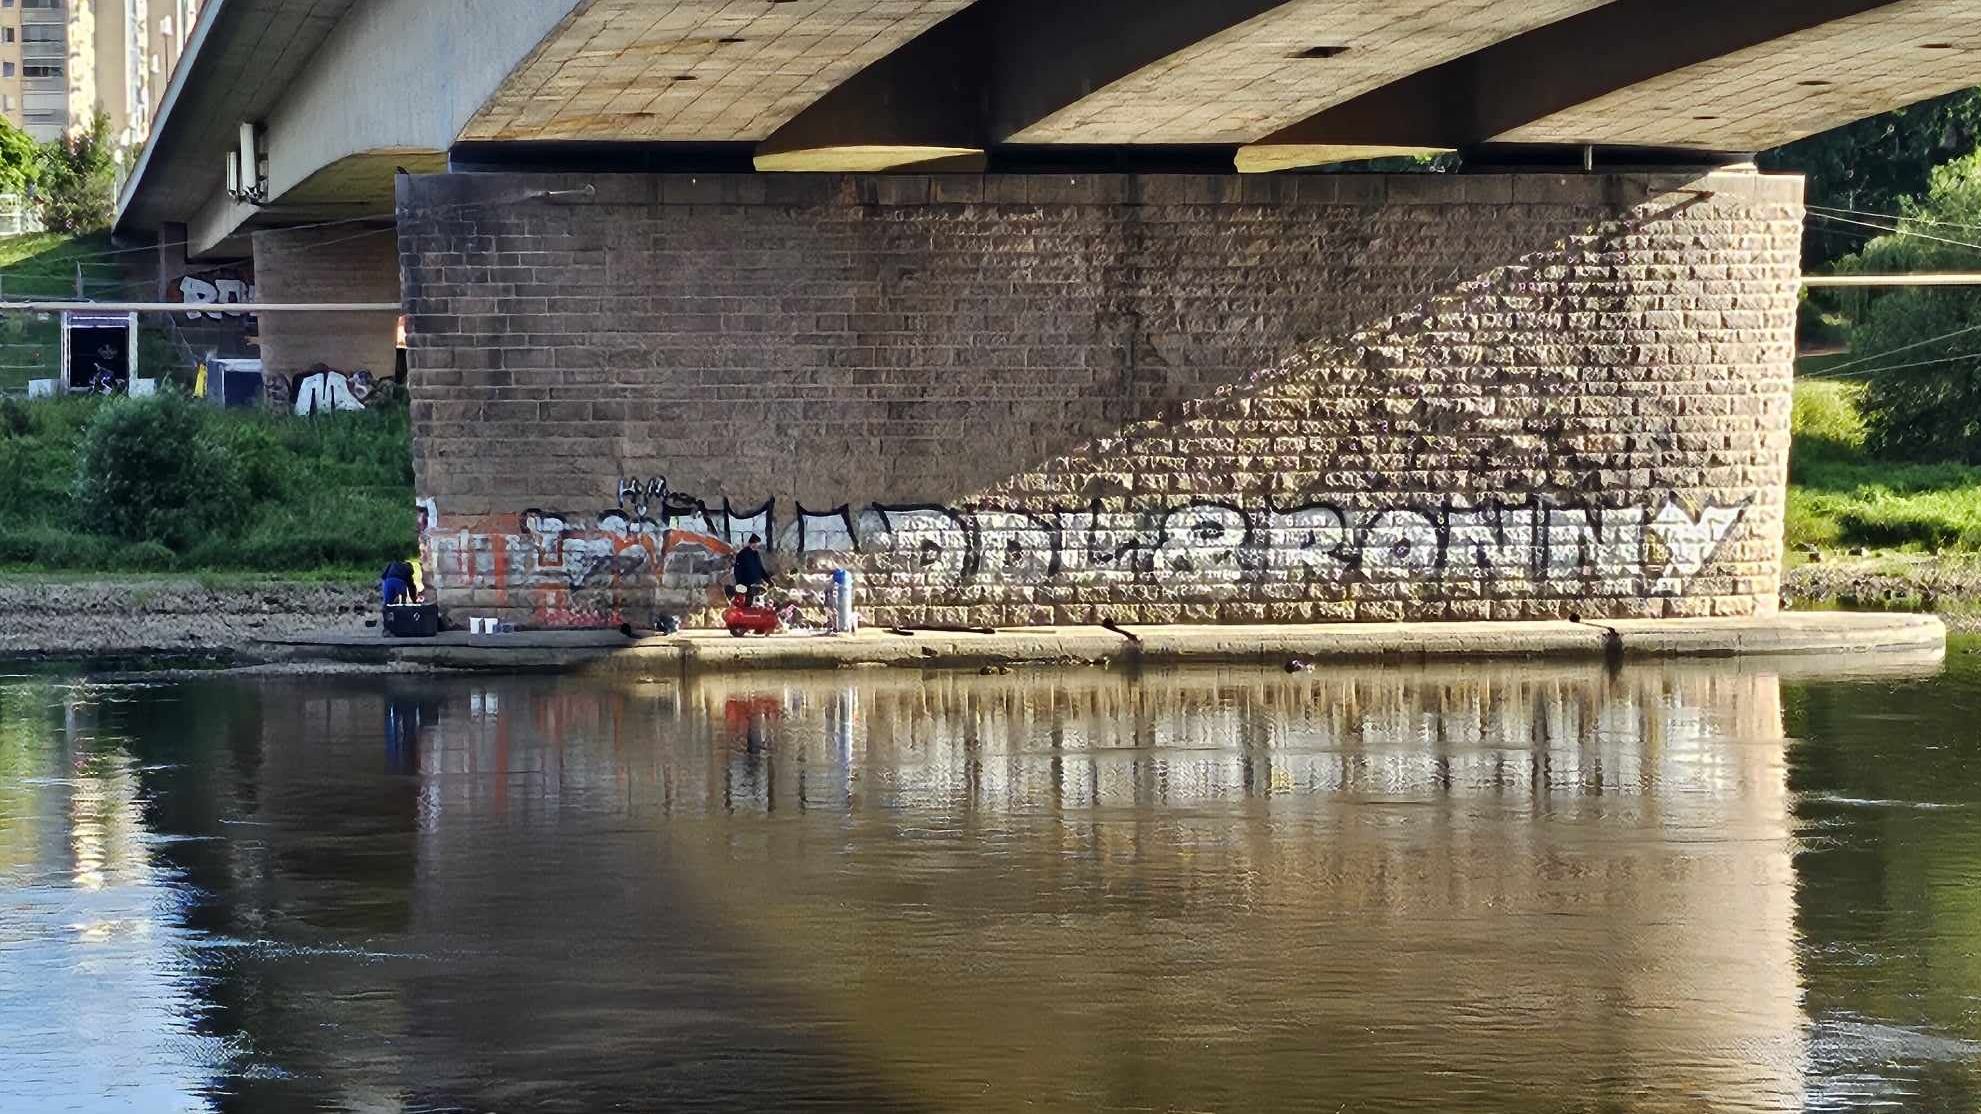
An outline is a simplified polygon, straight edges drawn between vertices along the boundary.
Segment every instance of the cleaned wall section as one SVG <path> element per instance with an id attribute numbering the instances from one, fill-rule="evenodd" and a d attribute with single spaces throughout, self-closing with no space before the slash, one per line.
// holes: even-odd
<path id="1" fill-rule="evenodd" d="M 869 617 L 888 622 L 1262 621 L 1740 614 L 1772 611 L 1777 598 L 1800 218 L 1800 179 L 1745 175 L 1423 176 L 424 176 L 400 185 L 400 252 L 408 298 L 418 485 L 428 504 L 428 568 L 450 605 L 577 623 L 699 604 L 730 540 L 761 532 L 784 567 L 858 566 Z"/>

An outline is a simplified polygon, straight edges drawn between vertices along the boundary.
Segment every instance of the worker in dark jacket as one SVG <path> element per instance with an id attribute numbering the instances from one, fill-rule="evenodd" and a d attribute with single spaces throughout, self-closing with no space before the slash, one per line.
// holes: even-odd
<path id="1" fill-rule="evenodd" d="M 759 535 L 751 534 L 744 548 L 736 553 L 734 561 L 734 578 L 738 589 L 745 594 L 747 603 L 752 606 L 756 605 L 765 587 L 771 579 L 765 566 L 760 548 L 761 540 Z"/>
<path id="2" fill-rule="evenodd" d="M 395 561 L 388 564 L 382 574 L 380 586 L 382 602 L 386 606 L 414 602 L 415 594 L 414 582 L 416 574 L 411 564 L 405 561 Z"/>

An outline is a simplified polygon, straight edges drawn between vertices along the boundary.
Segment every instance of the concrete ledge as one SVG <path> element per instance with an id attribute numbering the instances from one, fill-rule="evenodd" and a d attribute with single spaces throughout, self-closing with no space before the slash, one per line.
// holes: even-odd
<path id="1" fill-rule="evenodd" d="M 1512 658 L 1623 659 L 1750 655 L 1831 655 L 1846 658 L 1887 653 L 1944 652 L 1945 627 L 1931 615 L 1836 612 L 1811 612 L 1752 619 L 1629 620 L 1588 622 L 1476 622 L 1257 626 L 1192 626 L 1024 628 L 985 634 L 930 632 L 901 635 L 871 628 L 853 637 L 806 635 L 736 638 L 718 630 L 629 637 L 614 631 L 531 632 L 502 635 L 445 634 L 432 639 L 386 639 L 374 631 L 328 631 L 256 642 L 256 651 L 280 660 L 415 665 L 514 672 L 625 671 L 645 673 L 892 666 L 922 668 L 975 668 L 1036 662 L 1161 664 L 1326 662 Z"/>

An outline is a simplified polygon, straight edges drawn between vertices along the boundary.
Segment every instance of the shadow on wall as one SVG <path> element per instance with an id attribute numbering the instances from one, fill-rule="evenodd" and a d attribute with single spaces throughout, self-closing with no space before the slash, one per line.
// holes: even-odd
<path id="1" fill-rule="evenodd" d="M 750 205 L 784 246 L 736 239 L 734 224 L 685 220 L 689 206 L 526 207 L 494 219 L 573 249 L 574 294 L 606 303 L 624 292 L 609 279 L 586 280 L 578 256 L 596 250 L 603 275 L 661 274 L 640 323 L 621 322 L 600 359 L 636 391 L 585 391 L 578 376 L 551 377 L 550 397 L 635 397 L 609 406 L 626 432 L 596 511 L 433 517 L 429 563 L 475 604 L 556 613 L 569 592 L 597 588 L 607 602 L 651 598 L 666 542 L 636 544 L 644 560 L 582 561 L 576 582 L 566 548 L 611 549 L 676 528 L 724 544 L 760 532 L 786 567 L 858 566 L 881 622 L 1239 621 L 1699 614 L 1772 608 L 1786 424 L 1797 212 L 1789 191 L 1751 177 L 1727 200 L 1675 178 L 1609 176 L 1583 179 L 1446 178 L 1447 204 L 1332 196 L 1306 205 L 1306 190 L 1361 190 L 1352 180 L 1100 179 L 1147 193 L 1128 204 L 865 204 L 872 180 L 838 179 L 833 207 Z M 421 455 L 487 432 L 457 427 L 438 393 Z M 464 397 L 498 398 L 520 372 L 456 369 Z M 492 342 L 432 330 L 412 340 L 415 366 L 442 346 Z M 409 278 L 408 294 L 422 314 L 457 308 Z M 719 547 L 705 540 L 676 578 L 714 570 Z M 726 280 L 783 308 L 742 311 Z M 408 211 L 409 241 L 445 232 Z M 713 284 L 721 312 L 694 308 Z M 988 228 L 997 248 L 968 240 Z"/>

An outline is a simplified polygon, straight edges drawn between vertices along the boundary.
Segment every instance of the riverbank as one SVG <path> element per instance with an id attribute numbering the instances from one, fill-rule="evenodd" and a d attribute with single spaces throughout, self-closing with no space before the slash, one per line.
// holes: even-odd
<path id="1" fill-rule="evenodd" d="M 1859 553 L 1826 552 L 1795 555 L 1784 576 L 1784 593 L 1793 609 L 1827 608 L 1928 613 L 1938 616 L 1952 632 L 1981 633 L 1981 555 L 1969 553 L 1931 554 L 1867 551 Z"/>
<path id="2" fill-rule="evenodd" d="M 370 583 L 253 578 L 129 577 L 120 579 L 0 576 L 0 656 L 19 658 L 201 658 L 241 665 L 277 663 L 283 671 L 389 667 L 531 671 L 605 668 L 635 672 L 874 666 L 993 669 L 1038 664 L 1233 662 L 1270 663 L 1443 658 L 1584 658 L 1834 652 L 1941 645 L 1945 627 L 1925 610 L 1944 609 L 1956 630 L 1981 630 L 1981 559 L 1922 564 L 1889 557 L 1810 562 L 1791 572 L 1792 609 L 1778 618 L 1559 622 L 1480 622 L 1226 626 L 1072 627 L 1013 629 L 984 634 L 919 631 L 907 635 L 870 628 L 854 639 L 798 635 L 737 639 L 721 631 L 692 631 L 673 636 L 597 631 L 546 631 L 479 637 L 456 631 L 434 639 L 386 640 L 374 625 L 375 593 Z M 1879 610 L 1897 614 L 1864 614 L 1838 607 Z"/>
<path id="3" fill-rule="evenodd" d="M 373 613 L 375 589 L 368 583 L 261 578 L 127 577 L 108 579 L 15 576 L 0 578 L 0 654 L 14 657 L 171 656 L 241 657 L 255 639 L 328 629 L 364 630 L 363 623 Z"/>

